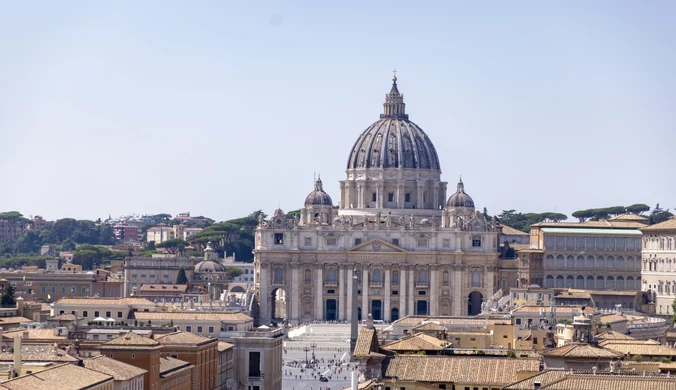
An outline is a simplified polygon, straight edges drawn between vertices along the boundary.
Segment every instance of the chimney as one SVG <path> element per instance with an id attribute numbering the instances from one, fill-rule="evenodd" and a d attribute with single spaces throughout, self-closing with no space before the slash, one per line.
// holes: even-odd
<path id="1" fill-rule="evenodd" d="M 13 373 L 12 377 L 14 378 L 19 376 L 21 372 L 21 351 L 22 341 L 21 337 L 15 337 L 14 340 L 14 349 L 13 353 L 14 359 L 14 364 Z"/>
<path id="2" fill-rule="evenodd" d="M 533 389 L 535 390 L 539 390 L 541 386 L 541 382 L 537 381 L 536 382 L 535 380 Z"/>

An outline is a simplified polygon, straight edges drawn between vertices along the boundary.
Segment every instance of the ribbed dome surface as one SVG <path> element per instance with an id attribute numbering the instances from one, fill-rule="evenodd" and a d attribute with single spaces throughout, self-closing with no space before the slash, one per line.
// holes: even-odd
<path id="1" fill-rule="evenodd" d="M 304 205 L 333 205 L 331 197 L 327 193 L 323 191 L 323 187 L 322 182 L 320 178 L 318 178 L 315 183 L 315 190 L 313 191 L 307 196 Z"/>
<path id="2" fill-rule="evenodd" d="M 405 104 L 403 100 L 403 95 L 399 93 L 397 86 L 397 78 L 394 76 L 392 88 L 386 96 L 384 106 L 384 113 L 380 115 L 381 119 L 370 126 L 362 133 L 354 145 L 348 160 L 347 168 L 402 168 L 440 170 L 438 155 L 430 139 L 420 127 L 408 120 L 408 116 L 405 112 Z"/>
<path id="3" fill-rule="evenodd" d="M 360 136 L 352 148 L 347 168 L 403 168 L 440 170 L 439 159 L 435 148 L 431 141 L 421 128 L 414 123 L 405 119 L 395 118 L 383 118 L 369 126 Z"/>
<path id="4" fill-rule="evenodd" d="M 464 185 L 461 179 L 460 180 L 457 187 L 457 191 L 448 199 L 447 203 L 447 207 L 451 208 L 454 207 L 468 207 L 474 208 L 475 206 L 473 200 L 464 190 Z"/>
<path id="5" fill-rule="evenodd" d="M 225 266 L 219 262 L 214 261 L 210 260 L 202 261 L 195 265 L 194 272 L 198 273 L 213 272 L 225 272 L 226 270 Z"/>

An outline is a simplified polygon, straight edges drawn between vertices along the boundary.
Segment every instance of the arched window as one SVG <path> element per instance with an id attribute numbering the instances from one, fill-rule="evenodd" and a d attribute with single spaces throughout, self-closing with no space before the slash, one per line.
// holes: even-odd
<path id="1" fill-rule="evenodd" d="M 585 266 L 585 261 L 583 256 L 578 256 L 576 260 L 576 268 L 581 269 L 583 269 Z"/>
<path id="2" fill-rule="evenodd" d="M 593 256 L 589 256 L 587 257 L 586 268 L 590 269 L 593 269 L 594 267 L 594 258 Z"/>
<path id="3" fill-rule="evenodd" d="M 336 282 L 337 280 L 336 269 L 334 268 L 329 268 L 327 272 L 327 281 L 332 282 Z"/>
<path id="4" fill-rule="evenodd" d="M 606 281 L 606 289 L 613 289 L 615 288 L 614 279 L 612 276 L 608 276 L 607 280 Z"/>
<path id="5" fill-rule="evenodd" d="M 598 276 L 596 282 L 596 288 L 599 289 L 603 289 L 605 288 L 604 283 L 604 279 L 602 276 Z"/>
<path id="6" fill-rule="evenodd" d="M 596 268 L 599 269 L 604 269 L 605 267 L 605 261 L 603 256 L 598 256 L 596 260 Z"/>
<path id="7" fill-rule="evenodd" d="M 372 275 L 372 281 L 374 282 L 378 282 L 378 283 L 382 282 L 381 273 L 380 269 L 374 269 Z"/>
<path id="8" fill-rule="evenodd" d="M 564 258 L 562 255 L 558 255 L 556 259 L 556 267 L 557 269 L 561 269 L 564 268 L 565 264 Z"/>
<path id="9" fill-rule="evenodd" d="M 572 269 L 575 267 L 575 263 L 574 258 L 572 255 L 569 255 L 566 260 L 566 267 L 570 269 Z"/>
<path id="10" fill-rule="evenodd" d="M 305 269 L 304 274 L 304 280 L 305 284 L 311 284 L 312 282 L 312 271 L 309 269 Z"/>
<path id="11" fill-rule="evenodd" d="M 632 276 L 628 276 L 626 280 L 625 287 L 625 288 L 629 290 L 633 290 L 635 286 L 635 281 L 633 277 Z"/>
<path id="12" fill-rule="evenodd" d="M 569 288 L 574 288 L 574 277 L 569 275 L 566 279 L 566 287 Z"/>
<path id="13" fill-rule="evenodd" d="M 426 270 L 422 269 L 421 269 L 419 270 L 418 271 L 418 283 L 427 283 L 427 274 Z"/>
<path id="14" fill-rule="evenodd" d="M 276 267 L 274 271 L 274 281 L 277 282 L 282 282 L 283 280 L 283 271 L 281 267 Z"/>
<path id="15" fill-rule="evenodd" d="M 450 275 L 449 271 L 445 270 L 442 273 L 442 280 L 444 284 L 444 285 L 448 285 L 450 281 Z"/>
<path id="16" fill-rule="evenodd" d="M 552 255 L 548 255 L 545 260 L 545 268 L 547 269 L 551 269 L 555 267 L 555 263 L 554 258 Z"/>
<path id="17" fill-rule="evenodd" d="M 395 270 L 396 271 L 392 271 L 392 284 L 398 285 L 399 283 L 399 272 Z"/>
<path id="18" fill-rule="evenodd" d="M 615 282 L 615 288 L 618 290 L 624 290 L 625 285 L 624 280 L 625 279 L 621 276 L 618 276 L 616 281 Z"/>
<path id="19" fill-rule="evenodd" d="M 564 277 L 560 275 L 558 275 L 556 279 L 556 287 L 559 288 L 563 288 L 564 286 Z"/>
<path id="20" fill-rule="evenodd" d="M 618 256 L 615 263 L 615 268 L 620 269 L 624 269 L 625 265 L 625 262 L 623 257 L 622 256 Z"/>
<path id="21" fill-rule="evenodd" d="M 611 269 L 615 267 L 615 263 L 614 258 L 613 256 L 609 256 L 606 260 L 606 267 L 609 269 Z"/>
<path id="22" fill-rule="evenodd" d="M 635 281 L 635 285 L 634 289 L 639 290 L 641 290 L 641 277 L 637 277 L 637 279 Z"/>
<path id="23" fill-rule="evenodd" d="M 551 288 L 554 287 L 554 279 L 552 275 L 548 275 L 545 280 L 545 285 L 547 288 Z"/>
<path id="24" fill-rule="evenodd" d="M 474 286 L 480 286 L 481 284 L 481 279 L 480 272 L 478 271 L 474 271 L 472 272 L 471 283 L 472 281 L 471 285 Z"/>
<path id="25" fill-rule="evenodd" d="M 592 276 L 588 276 L 586 280 L 586 284 L 585 288 L 589 289 L 593 289 L 594 287 L 594 277 Z"/>
<path id="26" fill-rule="evenodd" d="M 576 280 L 576 288 L 580 289 L 584 289 L 584 277 L 580 275 L 579 275 Z"/>
<path id="27" fill-rule="evenodd" d="M 629 256 L 626 260 L 626 268 L 630 270 L 634 269 L 639 270 L 641 267 L 640 263 L 640 259 L 636 262 L 634 262 L 634 258 L 631 256 Z"/>

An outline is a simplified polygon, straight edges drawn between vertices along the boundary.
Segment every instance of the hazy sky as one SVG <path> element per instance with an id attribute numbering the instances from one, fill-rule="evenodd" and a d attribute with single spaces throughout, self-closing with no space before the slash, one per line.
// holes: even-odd
<path id="1" fill-rule="evenodd" d="M 259 208 L 270 213 L 279 205 L 285 210 L 298 209 L 313 186 L 313 173 L 318 171 L 335 203 L 339 202 L 338 181 L 343 178 L 348 155 L 359 134 L 378 118 L 395 67 L 410 119 L 422 127 L 436 145 L 450 196 L 460 175 L 478 207 L 494 215 L 507 208 L 527 212 L 557 211 L 569 214 L 576 209 L 640 203 L 676 208 L 675 152 L 676 144 L 676 1 L 451 2 L 309 1 L 216 1 L 0 2 L 0 211 L 15 210 L 53 220 L 67 216 L 92 219 L 131 213 L 190 212 L 220 220 L 241 216 Z"/>

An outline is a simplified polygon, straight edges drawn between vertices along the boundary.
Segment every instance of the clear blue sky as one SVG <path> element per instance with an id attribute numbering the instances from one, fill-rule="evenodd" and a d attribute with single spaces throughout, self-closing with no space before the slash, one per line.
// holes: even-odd
<path id="1" fill-rule="evenodd" d="M 69 216 L 92 219 L 129 213 L 190 212 L 219 220 L 241 216 L 259 208 L 270 213 L 279 205 L 285 210 L 298 209 L 313 185 L 313 172 L 319 172 L 335 203 L 349 152 L 358 135 L 379 116 L 394 67 L 411 119 L 423 128 L 437 147 L 445 179 L 453 190 L 460 174 L 478 207 L 495 214 L 506 208 L 527 212 L 557 211 L 570 214 L 575 209 L 641 203 L 676 208 L 676 127 L 676 1 L 463 2 L 326 2 L 313 0 L 301 2 L 231 1 L 1 2 L 0 11 L 0 211 L 15 210 L 52 219 Z"/>

